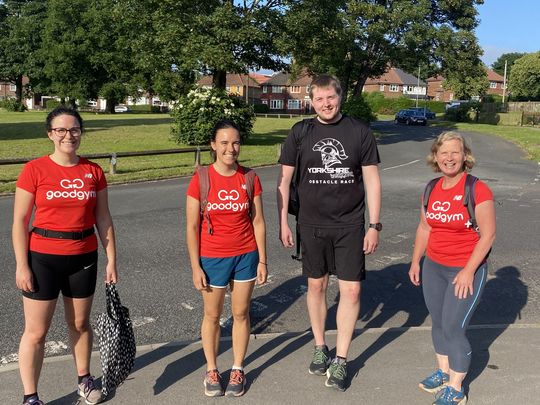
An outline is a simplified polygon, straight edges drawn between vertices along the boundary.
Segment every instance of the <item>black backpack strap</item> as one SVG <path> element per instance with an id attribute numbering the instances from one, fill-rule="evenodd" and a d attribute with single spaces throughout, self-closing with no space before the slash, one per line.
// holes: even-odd
<path id="1" fill-rule="evenodd" d="M 208 197 L 210 186 L 210 182 L 208 170 L 208 166 L 196 166 L 196 173 L 198 174 L 199 184 L 199 188 L 200 214 L 202 219 L 203 215 L 206 218 L 208 234 L 213 234 L 213 229 L 208 211 L 206 209 L 208 202 Z"/>
<path id="2" fill-rule="evenodd" d="M 422 202 L 423 200 L 424 214 L 425 212 L 426 214 L 429 201 L 429 198 L 432 191 L 436 184 L 439 180 L 442 177 L 438 177 L 429 181 L 426 186 L 424 191 L 423 198 Z"/>
<path id="3" fill-rule="evenodd" d="M 478 178 L 472 175 L 468 174 L 465 180 L 463 204 L 467 209 L 472 227 L 472 228 L 478 232 L 478 227 L 475 215 L 476 200 L 475 199 L 475 186 Z"/>

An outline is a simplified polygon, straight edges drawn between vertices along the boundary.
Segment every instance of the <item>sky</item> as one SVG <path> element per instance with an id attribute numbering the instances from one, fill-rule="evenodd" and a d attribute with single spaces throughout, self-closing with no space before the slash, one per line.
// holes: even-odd
<path id="1" fill-rule="evenodd" d="M 516 52 L 528 53 L 540 51 L 540 2 L 536 0 L 484 0 L 484 4 L 477 6 L 480 23 L 475 31 L 480 45 L 485 52 L 481 58 L 484 63 L 489 66 L 500 56 L 505 53 Z"/>

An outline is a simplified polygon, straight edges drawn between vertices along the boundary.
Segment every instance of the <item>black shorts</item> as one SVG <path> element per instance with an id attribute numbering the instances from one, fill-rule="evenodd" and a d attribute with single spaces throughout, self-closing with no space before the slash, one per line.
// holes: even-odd
<path id="1" fill-rule="evenodd" d="M 361 281 L 365 279 L 365 257 L 363 249 L 364 237 L 364 225 L 341 228 L 320 228 L 304 225 L 298 225 L 300 236 L 302 253 L 303 273 L 306 277 L 318 279 L 329 273 L 337 276 L 339 280 L 348 281 Z"/>
<path id="2" fill-rule="evenodd" d="M 64 297 L 75 298 L 86 298 L 92 296 L 95 291 L 97 276 L 97 262 L 98 256 L 97 250 L 92 252 L 78 255 L 61 255 L 47 254 L 29 251 L 29 263 L 33 277 L 34 292 L 22 292 L 25 297 L 37 300 L 50 300 L 57 299 L 61 290 Z"/>

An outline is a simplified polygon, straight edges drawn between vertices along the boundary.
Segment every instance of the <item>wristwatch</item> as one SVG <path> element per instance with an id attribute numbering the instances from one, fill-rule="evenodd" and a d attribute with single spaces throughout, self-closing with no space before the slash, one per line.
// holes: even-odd
<path id="1" fill-rule="evenodd" d="M 373 228 L 378 231 L 381 231 L 382 229 L 382 223 L 378 222 L 379 223 L 371 223 L 369 224 L 369 228 Z"/>

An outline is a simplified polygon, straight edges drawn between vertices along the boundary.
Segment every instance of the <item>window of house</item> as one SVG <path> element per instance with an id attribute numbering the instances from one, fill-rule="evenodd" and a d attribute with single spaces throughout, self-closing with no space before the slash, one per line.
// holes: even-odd
<path id="1" fill-rule="evenodd" d="M 283 86 L 272 86 L 272 93 L 282 93 L 283 89 Z"/>
<path id="2" fill-rule="evenodd" d="M 384 92 L 385 88 L 385 84 L 380 84 L 379 89 L 381 92 Z"/>
<path id="3" fill-rule="evenodd" d="M 390 84 L 392 85 L 389 85 L 389 91 L 392 92 L 398 92 L 399 90 L 399 86 L 394 84 Z"/>
<path id="4" fill-rule="evenodd" d="M 270 109 L 283 109 L 283 100 L 270 100 Z"/>
<path id="5" fill-rule="evenodd" d="M 226 86 L 226 91 L 228 92 L 232 91 L 231 90 L 230 86 Z"/>
<path id="6" fill-rule="evenodd" d="M 406 86 L 406 91 L 410 93 L 414 93 L 415 87 L 411 85 L 407 85 L 409 86 Z"/>
<path id="7" fill-rule="evenodd" d="M 266 99 L 261 100 L 262 102 L 262 104 L 268 105 L 268 100 Z"/>
<path id="8" fill-rule="evenodd" d="M 9 90 L 13 92 L 15 92 L 17 89 L 16 85 L 12 84 L 10 84 Z"/>
<path id="9" fill-rule="evenodd" d="M 497 87 L 497 82 L 490 82 L 490 88 L 492 89 L 496 89 Z"/>
<path id="10" fill-rule="evenodd" d="M 263 86 L 263 93 L 267 93 L 268 91 L 268 86 Z"/>
<path id="11" fill-rule="evenodd" d="M 309 93 L 310 87 L 311 86 L 306 86 L 306 91 L 305 89 L 306 93 Z"/>
<path id="12" fill-rule="evenodd" d="M 288 101 L 287 108 L 293 110 L 299 109 L 301 108 L 301 104 L 300 100 L 294 99 L 289 99 Z"/>
<path id="13" fill-rule="evenodd" d="M 301 87 L 299 86 L 291 86 L 290 88 L 290 92 L 293 93 L 300 93 L 301 89 Z"/>

